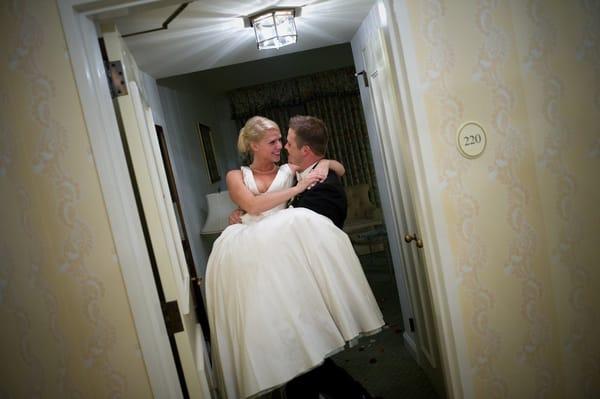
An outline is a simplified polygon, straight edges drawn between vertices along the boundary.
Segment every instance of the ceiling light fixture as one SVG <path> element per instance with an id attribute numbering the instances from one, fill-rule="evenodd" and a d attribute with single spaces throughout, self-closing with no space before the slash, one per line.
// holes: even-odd
<path id="1" fill-rule="evenodd" d="M 264 11 L 248 17 L 248 25 L 253 27 L 256 38 L 257 46 L 259 50 L 270 49 L 274 48 L 277 49 L 297 42 L 297 32 L 294 18 L 299 15 L 300 8 L 278 8 Z"/>

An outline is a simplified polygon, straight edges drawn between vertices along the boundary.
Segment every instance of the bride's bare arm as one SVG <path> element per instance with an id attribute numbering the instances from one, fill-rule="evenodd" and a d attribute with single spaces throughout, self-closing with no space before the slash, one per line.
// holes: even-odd
<path id="1" fill-rule="evenodd" d="M 335 160 L 323 159 L 322 159 L 317 166 L 316 169 L 321 169 L 322 173 L 323 173 L 327 174 L 329 170 L 331 170 L 335 172 L 338 177 L 342 177 L 345 173 L 345 169 L 343 165 L 339 162 Z"/>
<path id="2" fill-rule="evenodd" d="M 319 161 L 319 163 L 315 169 L 320 170 L 326 177 L 329 170 L 333 170 L 337 176 L 342 177 L 345 173 L 345 167 L 339 162 L 335 160 L 323 159 Z M 298 172 L 298 166 L 288 163 L 288 165 L 293 173 Z"/>
<path id="3" fill-rule="evenodd" d="M 242 172 L 239 170 L 232 170 L 227 173 L 226 180 L 228 190 L 231 198 L 241 209 L 250 214 L 256 215 L 261 213 L 285 202 L 304 191 L 308 187 L 321 178 L 321 176 L 317 174 L 308 177 L 292 187 L 280 191 L 260 194 L 261 195 L 255 195 L 247 189 L 243 181 Z"/>

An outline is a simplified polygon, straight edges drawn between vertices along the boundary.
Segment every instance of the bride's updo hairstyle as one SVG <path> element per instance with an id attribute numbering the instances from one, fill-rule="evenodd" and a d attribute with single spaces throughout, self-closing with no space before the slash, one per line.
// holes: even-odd
<path id="1" fill-rule="evenodd" d="M 239 151 L 243 158 L 251 161 L 252 155 L 251 143 L 260 141 L 267 131 L 275 129 L 279 131 L 279 126 L 273 121 L 267 118 L 259 116 L 254 116 L 247 121 L 242 129 L 240 129 L 237 146 Z"/>

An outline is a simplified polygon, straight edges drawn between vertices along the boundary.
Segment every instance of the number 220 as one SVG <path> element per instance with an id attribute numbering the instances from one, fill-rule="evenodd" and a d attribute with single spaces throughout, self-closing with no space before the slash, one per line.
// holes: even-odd
<path id="1" fill-rule="evenodd" d="M 481 142 L 481 135 L 479 134 L 475 134 L 477 135 L 470 135 L 463 137 L 465 141 L 464 145 L 467 146 L 477 144 Z"/>

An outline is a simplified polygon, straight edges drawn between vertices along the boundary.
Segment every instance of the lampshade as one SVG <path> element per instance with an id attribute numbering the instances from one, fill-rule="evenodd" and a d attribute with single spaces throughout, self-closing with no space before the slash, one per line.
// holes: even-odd
<path id="1" fill-rule="evenodd" d="M 250 17 L 250 23 L 253 27 L 255 32 L 257 44 L 259 50 L 265 49 L 278 48 L 296 43 L 297 35 L 294 18 L 295 14 L 295 9 L 277 9 L 264 12 L 255 16 Z"/>
<path id="2" fill-rule="evenodd" d="M 233 210 L 237 208 L 237 205 L 230 199 L 228 191 L 222 191 L 220 192 L 207 194 L 208 214 L 201 232 L 201 234 L 206 235 L 217 234 L 224 230 L 228 225 L 228 217 Z"/>

